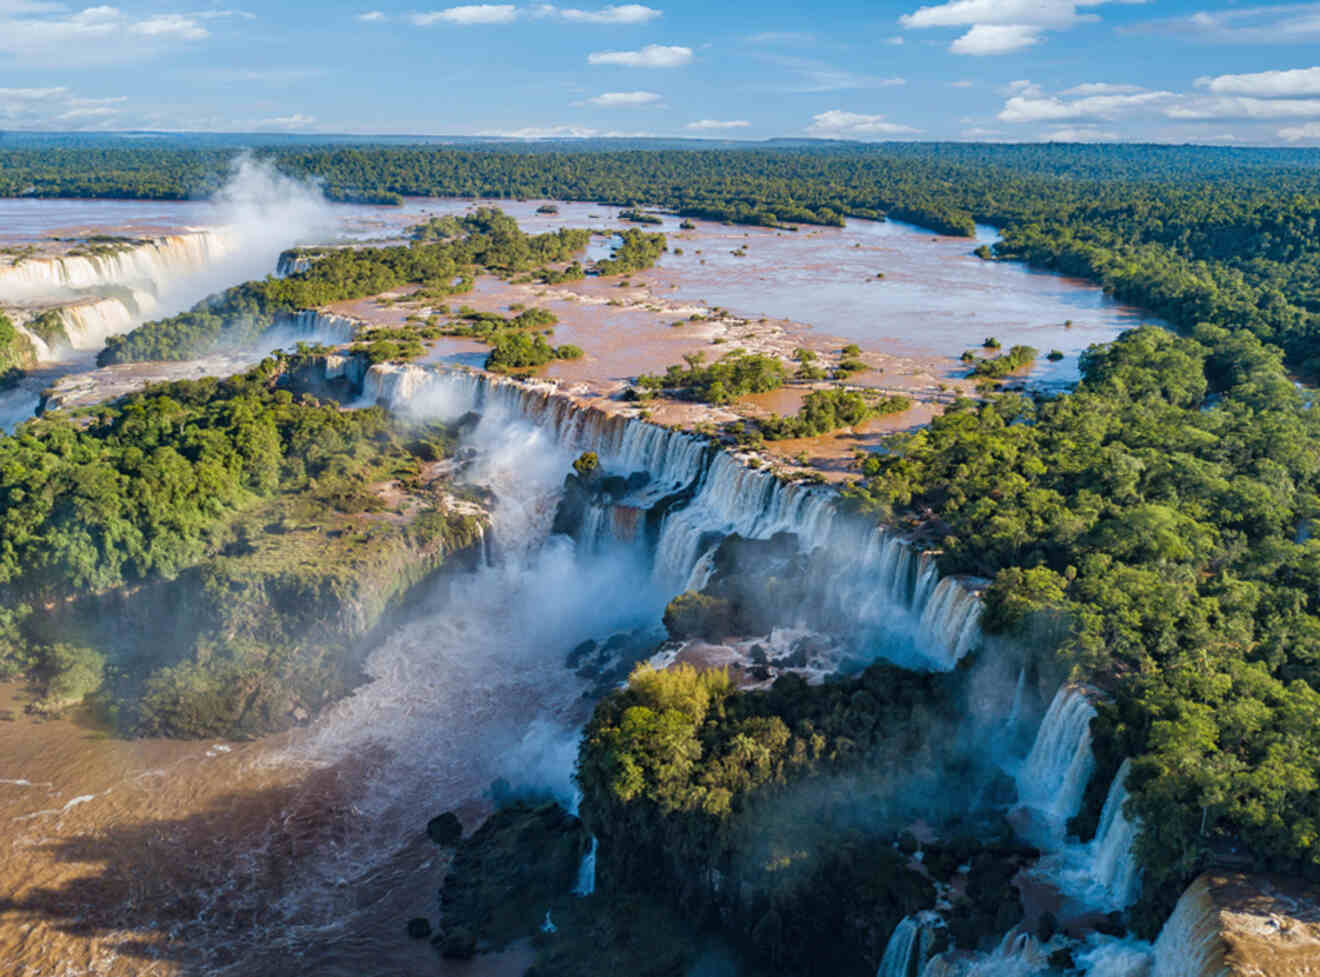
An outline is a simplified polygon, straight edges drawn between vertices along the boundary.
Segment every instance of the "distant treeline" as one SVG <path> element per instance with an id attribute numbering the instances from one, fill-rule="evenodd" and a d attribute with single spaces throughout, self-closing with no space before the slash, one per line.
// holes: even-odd
<path id="1" fill-rule="evenodd" d="M 1145 305 L 1181 326 L 1232 320 L 1284 349 L 1291 364 L 1320 368 L 1320 154 L 1154 146 L 896 144 L 872 147 L 827 144 L 813 147 L 765 149 L 582 151 L 555 147 L 313 146 L 267 148 L 259 153 L 292 174 L 316 178 L 331 199 L 391 201 L 403 195 L 485 196 L 596 201 L 625 208 L 660 207 L 688 216 L 770 226 L 801 223 L 839 225 L 846 217 L 899 218 L 945 233 L 970 235 L 979 221 L 1006 229 L 999 254 L 1101 281 L 1121 298 Z M 0 150 L 0 196 L 12 195 L 177 199 L 204 196 L 222 185 L 237 151 L 227 149 L 80 147 Z"/>

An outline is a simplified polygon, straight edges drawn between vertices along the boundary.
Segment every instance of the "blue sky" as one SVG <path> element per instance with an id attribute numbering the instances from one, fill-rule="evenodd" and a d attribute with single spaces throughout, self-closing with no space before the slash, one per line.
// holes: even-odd
<path id="1" fill-rule="evenodd" d="M 852 139 L 1129 140 L 1267 145 L 1320 145 L 1320 3 L 1146 2 L 1067 2 L 1063 0 L 959 0 L 934 4 L 821 0 L 811 4 L 767 0 L 754 6 L 682 0 L 613 5 L 487 4 L 432 6 L 375 1 L 206 8 L 176 1 L 90 7 L 37 0 L 0 0 L 0 127 L 19 129 L 128 129 L 497 135 L 522 137 L 640 135 L 752 139 L 804 136 Z"/>

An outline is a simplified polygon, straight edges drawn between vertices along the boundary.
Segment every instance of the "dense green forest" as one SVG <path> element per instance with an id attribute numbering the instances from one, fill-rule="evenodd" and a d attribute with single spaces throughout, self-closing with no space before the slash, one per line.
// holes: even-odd
<path id="1" fill-rule="evenodd" d="M 179 735 L 248 735 L 288 724 L 293 709 L 310 710 L 346 691 L 357 679 L 348 652 L 363 635 L 343 630 L 344 606 L 355 606 L 370 625 L 417 580 L 480 536 L 470 517 L 450 516 L 441 498 L 417 480 L 422 466 L 447 454 L 454 438 L 446 429 L 402 429 L 380 407 L 348 412 L 287 388 L 304 355 L 271 358 L 247 375 L 167 384 L 78 416 L 61 412 L 24 424 L 14 436 L 0 438 L 0 676 L 28 672 L 46 688 L 44 704 L 56 710 L 106 686 L 104 705 L 127 729 Z M 371 515 L 385 507 L 369 485 L 392 478 L 415 493 L 420 514 L 409 520 L 377 520 Z M 134 612 L 138 588 L 150 588 L 151 621 Z"/>
<path id="2" fill-rule="evenodd" d="M 1245 331 L 1205 325 L 1186 338 L 1145 327 L 1084 355 L 1082 382 L 1074 393 L 1039 402 L 1013 395 L 959 403 L 918 434 L 892 438 L 889 451 L 870 456 L 849 496 L 857 506 L 881 519 L 909 522 L 937 542 L 942 570 L 991 577 L 984 623 L 988 631 L 1051 638 L 1082 675 L 1115 695 L 1115 703 L 1102 709 L 1100 740 L 1111 771 L 1123 754 L 1137 757 L 1129 783 L 1144 829 L 1139 851 L 1147 872 L 1147 897 L 1168 907 L 1191 873 L 1231 846 L 1246 846 L 1263 866 L 1288 867 L 1320 880 L 1320 624 L 1320 545 L 1310 539 L 1310 521 L 1320 513 L 1320 419 L 1285 374 L 1280 353 Z"/>

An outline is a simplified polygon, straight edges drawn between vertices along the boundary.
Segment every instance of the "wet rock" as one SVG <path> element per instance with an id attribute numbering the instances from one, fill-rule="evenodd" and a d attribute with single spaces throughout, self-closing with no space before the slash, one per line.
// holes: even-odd
<path id="1" fill-rule="evenodd" d="M 1058 922 L 1053 913 L 1046 911 L 1041 914 L 1038 920 L 1036 931 L 1037 939 L 1043 944 L 1050 941 L 1058 929 Z"/>
<path id="2" fill-rule="evenodd" d="M 566 667 L 575 670 L 581 667 L 586 659 L 597 651 L 597 642 L 589 639 L 582 642 L 571 650 L 565 660 Z"/>
<path id="3" fill-rule="evenodd" d="M 1048 958 L 1049 967 L 1059 970 L 1073 970 L 1077 966 L 1070 950 L 1064 948 L 1052 952 Z"/>
<path id="4" fill-rule="evenodd" d="M 407 934 L 409 938 L 418 940 L 430 937 L 432 932 L 432 928 L 429 920 L 424 917 L 416 917 L 409 920 L 406 927 Z"/>
<path id="5" fill-rule="evenodd" d="M 460 926 L 452 929 L 447 932 L 439 946 L 441 954 L 445 959 L 470 959 L 476 955 L 477 943 L 472 931 L 465 927 Z"/>
<path id="6" fill-rule="evenodd" d="M 456 845 L 463 837 L 463 827 L 460 820 L 454 812 L 450 811 L 432 818 L 427 825 L 427 833 L 431 840 L 437 844 L 446 847 Z"/>

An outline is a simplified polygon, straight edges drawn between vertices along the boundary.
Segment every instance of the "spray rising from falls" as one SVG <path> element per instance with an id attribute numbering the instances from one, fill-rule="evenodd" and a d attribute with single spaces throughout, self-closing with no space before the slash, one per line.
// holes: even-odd
<path id="1" fill-rule="evenodd" d="M 822 609 L 821 618 L 853 623 L 873 653 L 913 667 L 949 670 L 980 641 L 978 580 L 940 577 L 932 555 L 918 552 L 905 540 L 884 528 L 861 524 L 840 512 L 834 492 L 816 485 L 782 481 L 769 472 L 751 468 L 730 453 L 712 449 L 704 438 L 582 405 L 547 384 L 517 383 L 467 371 L 439 371 L 416 366 L 376 365 L 363 378 L 363 403 L 381 402 L 399 411 L 420 410 L 457 418 L 469 410 L 522 418 L 543 430 L 548 438 L 568 451 L 596 451 L 604 470 L 643 476 L 620 497 L 611 498 L 584 519 L 583 542 L 589 547 L 621 543 L 638 545 L 644 528 L 654 534 L 650 544 L 654 588 L 672 595 L 699 583 L 709 571 L 708 554 L 729 533 L 757 540 L 791 532 L 821 568 L 805 581 L 804 603 Z"/>
<path id="2" fill-rule="evenodd" d="M 331 237 L 337 224 L 333 208 L 316 186 L 285 176 L 271 166 L 243 156 L 235 162 L 228 180 L 214 198 L 210 225 L 143 241 L 102 245 L 92 253 L 72 253 L 61 256 L 24 260 L 0 270 L 0 305 L 57 309 L 65 335 L 62 342 L 36 344 L 41 362 L 59 361 L 62 351 L 93 352 L 102 348 L 109 337 L 126 333 L 148 319 L 173 315 L 238 282 L 264 277 L 275 269 L 281 252 L 295 245 Z"/>

